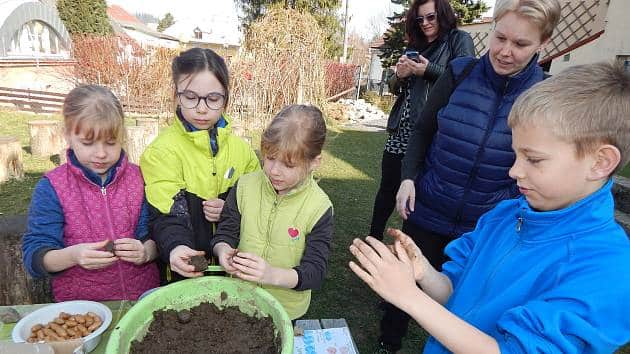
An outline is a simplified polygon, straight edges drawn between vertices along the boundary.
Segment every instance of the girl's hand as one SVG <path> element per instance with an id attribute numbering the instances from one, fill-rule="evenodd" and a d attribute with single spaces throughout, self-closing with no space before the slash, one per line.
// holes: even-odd
<path id="1" fill-rule="evenodd" d="M 130 238 L 123 238 L 114 240 L 114 254 L 122 260 L 128 262 L 138 265 L 144 264 L 149 260 L 148 255 L 145 248 L 143 243 L 139 240 Z"/>
<path id="2" fill-rule="evenodd" d="M 268 264 L 264 259 L 257 255 L 251 253 L 239 252 L 233 256 L 232 261 L 233 266 L 237 271 L 233 274 L 237 277 L 249 281 L 261 284 L 272 284 L 272 279 L 273 267 Z"/>
<path id="3" fill-rule="evenodd" d="M 399 242 L 408 257 L 413 268 L 414 276 L 416 282 L 420 282 L 428 271 L 431 269 L 430 264 L 419 248 L 414 242 L 413 239 L 398 229 L 388 228 L 387 233 L 395 239 L 394 249 L 396 242 Z"/>
<path id="4" fill-rule="evenodd" d="M 118 260 L 114 253 L 101 250 L 110 240 L 103 240 L 103 241 L 91 243 L 83 243 L 70 246 L 71 252 L 70 252 L 73 263 L 85 269 L 92 270 L 108 267 Z"/>
<path id="5" fill-rule="evenodd" d="M 174 248 L 170 253 L 169 261 L 171 269 L 181 275 L 188 278 L 193 277 L 198 277 L 203 275 L 203 272 L 194 272 L 194 266 L 187 263 L 191 257 L 199 255 L 203 255 L 206 253 L 202 251 L 197 251 L 190 248 L 187 246 L 181 245 Z"/>
<path id="6" fill-rule="evenodd" d="M 400 308 L 404 301 L 409 299 L 413 299 L 413 294 L 419 291 L 414 280 L 414 269 L 403 247 L 399 241 L 395 241 L 394 246 L 396 254 L 393 253 L 382 243 L 369 235 L 366 239 L 367 243 L 359 239 L 355 239 L 350 247 L 350 251 L 356 258 L 359 264 L 351 261 L 349 265 L 352 271 L 386 301 Z"/>
<path id="7" fill-rule="evenodd" d="M 202 202 L 203 206 L 203 211 L 206 219 L 210 222 L 217 222 L 219 219 L 225 202 L 221 199 L 215 198 L 217 199 L 210 199 Z"/>
<path id="8" fill-rule="evenodd" d="M 237 271 L 233 264 L 233 258 L 239 250 L 233 248 L 228 244 L 224 242 L 220 242 L 214 246 L 213 251 L 217 257 L 220 265 L 224 268 L 225 272 L 229 274 L 235 274 Z"/>
<path id="9" fill-rule="evenodd" d="M 410 213 L 414 211 L 415 203 L 415 188 L 414 181 L 410 179 L 406 179 L 401 182 L 399 189 L 396 196 L 396 208 L 401 217 L 406 221 Z"/>

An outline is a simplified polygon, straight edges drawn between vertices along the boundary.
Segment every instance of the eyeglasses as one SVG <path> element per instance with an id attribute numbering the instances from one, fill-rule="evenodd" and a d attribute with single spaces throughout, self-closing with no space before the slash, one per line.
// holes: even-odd
<path id="1" fill-rule="evenodd" d="M 205 104 L 209 109 L 214 110 L 218 110 L 224 108 L 225 100 L 225 95 L 217 92 L 212 92 L 205 96 L 200 96 L 192 91 L 186 90 L 177 93 L 181 106 L 186 109 L 192 109 L 197 108 L 202 99 L 205 103 Z"/>
<path id="2" fill-rule="evenodd" d="M 435 21 L 437 16 L 435 12 L 434 13 L 430 13 L 424 16 L 418 16 L 416 17 L 416 21 L 421 25 L 423 24 L 426 19 L 427 23 L 431 23 Z"/>

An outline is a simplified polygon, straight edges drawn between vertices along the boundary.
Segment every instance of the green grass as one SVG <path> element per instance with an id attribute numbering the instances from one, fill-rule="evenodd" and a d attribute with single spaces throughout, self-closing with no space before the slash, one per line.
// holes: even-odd
<path id="1" fill-rule="evenodd" d="M 384 133 L 350 131 L 332 128 L 329 132 L 323 164 L 316 174 L 320 184 L 330 197 L 335 209 L 335 235 L 327 278 L 321 290 L 314 291 L 311 306 L 304 318 L 346 318 L 360 353 L 372 353 L 376 348 L 375 344 L 379 333 L 379 321 L 382 314 L 377 307 L 380 299 L 350 271 L 347 265 L 351 258 L 348 248 L 353 238 L 362 237 L 368 232 L 374 196 L 380 177 L 380 159 L 385 137 Z M 18 214 L 26 212 L 34 185 L 44 172 L 57 165 L 50 159 L 36 159 L 30 155 L 28 147 L 28 121 L 42 118 L 32 115 L 0 111 L 0 135 L 10 135 L 19 137 L 24 148 L 24 160 L 27 173 L 26 178 L 20 181 L 11 181 L 0 185 L 0 212 L 7 214 Z M 426 338 L 426 333 L 412 321 L 409 332 L 403 345 L 402 353 L 419 353 Z M 394 217 L 390 224 L 400 226 L 400 220 Z M 630 354 L 630 347 L 622 349 L 619 353 Z M 260 138 L 257 134 L 253 139 L 255 145 L 259 144 Z M 628 167 L 624 172 L 630 172 Z"/>

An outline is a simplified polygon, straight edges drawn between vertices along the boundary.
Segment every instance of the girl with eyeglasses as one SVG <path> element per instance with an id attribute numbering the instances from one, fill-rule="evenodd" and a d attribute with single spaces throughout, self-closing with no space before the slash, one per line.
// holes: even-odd
<path id="1" fill-rule="evenodd" d="M 456 29 L 457 21 L 453 9 L 447 0 L 415 0 L 407 13 L 406 22 L 406 38 L 408 42 L 408 48 L 398 61 L 395 68 L 396 73 L 390 83 L 390 88 L 399 93 L 388 120 L 387 129 L 389 133 L 382 156 L 381 181 L 375 199 L 369 235 L 382 239 L 386 224 L 394 209 L 396 201 L 396 196 L 401 180 L 401 162 L 407 151 L 407 144 L 433 85 L 443 72 L 450 61 L 456 58 L 474 55 L 474 45 L 469 33 Z M 381 336 L 378 343 L 386 349 L 400 350 L 401 340 L 407 330 L 408 316 L 393 306 L 385 305 L 385 315 L 381 323 Z"/>
<path id="2" fill-rule="evenodd" d="M 230 130 L 230 117 L 224 112 L 229 99 L 229 77 L 227 67 L 223 59 L 210 49 L 193 48 L 181 53 L 172 62 L 172 74 L 177 105 L 175 123 L 161 133 L 146 149 L 141 157 L 140 165 L 145 181 L 146 194 L 151 210 L 151 226 L 161 262 L 161 283 L 165 284 L 176 280 L 201 276 L 203 272 L 195 271 L 195 267 L 189 264 L 191 257 L 203 255 L 207 258 L 211 257 L 210 241 L 215 231 L 228 192 L 241 175 L 261 169 L 259 161 L 251 147 L 242 139 L 232 134 Z"/>

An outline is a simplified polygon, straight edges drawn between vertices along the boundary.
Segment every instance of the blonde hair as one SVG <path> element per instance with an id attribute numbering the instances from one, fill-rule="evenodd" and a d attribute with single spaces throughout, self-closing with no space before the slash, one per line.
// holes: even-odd
<path id="1" fill-rule="evenodd" d="M 538 26 L 542 33 L 541 38 L 543 42 L 551 37 L 555 28 L 559 21 L 561 13 L 561 7 L 558 0 L 498 0 L 495 5 L 493 18 L 495 23 L 508 13 L 513 12 L 529 19 Z"/>
<path id="2" fill-rule="evenodd" d="M 64 126 L 67 133 L 79 134 L 83 132 L 88 140 L 113 139 L 121 143 L 125 140 L 124 117 L 122 106 L 114 94 L 108 89 L 102 86 L 94 85 L 83 85 L 75 88 L 68 93 L 64 100 L 62 112 L 64 119 Z"/>
<path id="3" fill-rule="evenodd" d="M 309 105 L 289 105 L 281 110 L 273 119 L 263 133 L 261 140 L 261 152 L 264 157 L 270 156 L 284 161 L 289 164 L 300 166 L 306 171 L 307 164 L 312 161 L 320 155 L 322 151 L 326 136 L 326 125 L 322 113 L 317 107 Z"/>
<path id="4" fill-rule="evenodd" d="M 514 104 L 507 122 L 511 128 L 530 125 L 541 126 L 550 129 L 553 135 L 565 141 L 575 144 L 577 157 L 581 158 L 594 151 L 602 144 L 609 144 L 619 148 L 621 155 L 620 163 L 614 173 L 625 166 L 630 158 L 630 75 L 620 64 L 600 62 L 600 63 L 574 66 L 549 79 L 540 82 L 521 95 Z"/>

